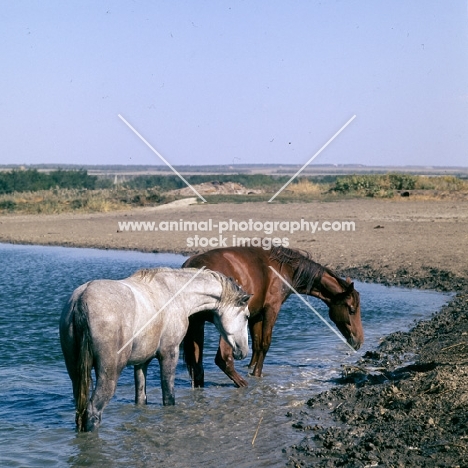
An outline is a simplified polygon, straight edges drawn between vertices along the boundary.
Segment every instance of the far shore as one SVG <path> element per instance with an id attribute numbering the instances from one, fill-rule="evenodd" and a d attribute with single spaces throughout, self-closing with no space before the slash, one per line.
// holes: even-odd
<path id="1" fill-rule="evenodd" d="M 278 229 L 270 234 L 260 231 L 227 230 L 221 234 L 226 245 L 232 245 L 234 237 L 286 239 L 290 247 L 308 251 L 316 261 L 343 273 L 356 273 L 368 280 L 385 281 L 394 284 L 409 284 L 418 278 L 426 278 L 432 271 L 449 272 L 456 277 L 468 277 L 468 201 L 429 201 L 360 199 L 332 202 L 276 204 L 257 203 L 231 204 L 198 204 L 192 199 L 162 206 L 107 213 L 86 214 L 68 213 L 56 215 L 0 215 L 0 242 L 10 243 L 136 250 L 146 252 L 169 252 L 189 254 L 214 248 L 195 245 L 194 237 L 218 238 L 211 243 L 218 243 L 220 234 L 214 227 L 212 231 L 148 231 L 124 232 L 119 227 L 119 223 L 131 221 L 164 222 L 166 227 L 171 222 L 207 222 L 211 219 L 213 224 L 231 220 L 232 227 L 241 222 L 299 222 L 303 219 L 321 226 L 323 222 L 354 222 L 354 231 L 317 230 L 313 233 L 300 230 L 292 234 Z"/>

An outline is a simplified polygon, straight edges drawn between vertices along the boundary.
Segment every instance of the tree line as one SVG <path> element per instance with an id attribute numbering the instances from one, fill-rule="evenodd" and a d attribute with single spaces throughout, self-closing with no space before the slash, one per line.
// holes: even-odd
<path id="1" fill-rule="evenodd" d="M 86 170 L 77 170 L 71 171 L 61 170 L 53 171 L 48 173 L 40 172 L 35 169 L 30 169 L 26 170 L 14 170 L 6 172 L 0 172 L 0 194 L 7 194 L 17 192 L 48 190 L 53 188 L 72 189 L 76 188 L 91 189 L 97 188 L 98 184 L 98 177 L 89 175 Z"/>

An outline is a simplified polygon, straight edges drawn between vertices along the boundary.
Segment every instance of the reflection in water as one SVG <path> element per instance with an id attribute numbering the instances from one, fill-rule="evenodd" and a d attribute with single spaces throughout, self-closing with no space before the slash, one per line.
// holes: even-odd
<path id="1" fill-rule="evenodd" d="M 110 444 L 96 433 L 75 433 L 75 436 L 70 443 L 72 449 L 72 453 L 68 458 L 68 466 L 95 466 L 110 467 L 117 466 L 114 462 L 115 456 L 115 451 L 111 444 Z"/>
<path id="2" fill-rule="evenodd" d="M 143 408 L 134 406 L 133 370 L 126 368 L 119 381 L 116 394 L 106 409 L 103 423 L 98 434 L 77 434 L 74 430 L 74 409 L 71 384 L 65 369 L 58 338 L 58 319 L 65 300 L 78 285 L 95 278 L 124 278 L 139 268 L 165 265 L 177 267 L 185 261 L 183 256 L 44 247 L 0 245 L 1 270 L 0 321 L 0 382 L 0 466 L 78 466 L 123 467 L 170 466 L 174 468 L 192 466 L 280 467 L 287 461 L 281 450 L 303 438 L 291 426 L 287 413 L 302 406 L 312 393 L 325 389 L 340 372 L 340 365 L 353 361 L 368 349 L 375 347 L 380 337 L 394 330 L 407 328 L 413 320 L 424 318 L 442 306 L 449 296 L 430 292 L 414 291 L 355 283 L 361 294 L 363 321 L 366 337 L 365 346 L 355 354 L 329 330 L 294 296 L 283 306 L 274 330 L 273 341 L 265 364 L 263 379 L 247 377 L 249 388 L 235 389 L 229 380 L 213 363 L 219 337 L 211 323 L 206 326 L 205 388 L 193 390 L 184 365 L 180 361 L 176 373 L 176 407 L 162 407 L 157 360 L 148 369 L 148 406 Z M 318 300 L 308 299 L 323 316 L 327 317 L 326 307 Z M 247 375 L 247 359 L 236 364 L 240 372 Z M 252 441 L 258 426 L 258 432 L 254 446 Z"/>

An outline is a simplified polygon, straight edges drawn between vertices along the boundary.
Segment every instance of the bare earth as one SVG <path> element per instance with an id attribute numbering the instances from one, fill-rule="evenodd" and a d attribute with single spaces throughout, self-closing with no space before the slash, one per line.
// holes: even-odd
<path id="1" fill-rule="evenodd" d="M 165 206 L 136 209 L 132 211 L 94 214 L 28 215 L 9 215 L 0 217 L 0 242 L 139 250 L 151 252 L 174 252 L 189 253 L 210 249 L 187 246 L 187 238 L 197 235 L 207 237 L 218 237 L 218 231 L 204 232 L 119 232 L 118 221 L 207 221 L 211 218 L 213 223 L 231 219 L 235 221 L 298 221 L 302 218 L 309 221 L 355 221 L 355 232 L 318 231 L 313 234 L 309 232 L 297 232 L 293 234 L 277 230 L 271 236 L 261 232 L 226 232 L 228 245 L 232 245 L 232 235 L 239 237 L 288 237 L 290 246 L 309 251 L 315 260 L 340 271 L 356 268 L 369 268 L 380 271 L 386 276 L 406 268 L 409 275 L 426 275 L 425 267 L 451 271 L 455 276 L 466 277 L 468 272 L 468 202 L 440 201 L 421 202 L 404 199 L 397 201 L 359 199 L 338 202 L 299 204 L 268 204 L 260 203 L 205 205 L 205 204 Z"/>
<path id="2" fill-rule="evenodd" d="M 398 200 L 362 199 L 323 203 L 269 204 L 264 203 L 189 205 L 184 200 L 172 205 L 103 214 L 70 214 L 39 216 L 0 215 L 0 242 L 138 250 L 142 251 L 192 253 L 210 249 L 187 245 L 187 239 L 197 235 L 208 238 L 219 238 L 218 230 L 190 232 L 177 231 L 123 232 L 117 223 L 128 221 L 193 221 L 217 224 L 223 221 L 305 221 L 317 222 L 354 221 L 355 231 L 282 232 L 279 227 L 273 234 L 235 230 L 223 233 L 228 245 L 232 245 L 232 237 L 287 238 L 290 247 L 308 250 L 315 260 L 353 278 L 397 285 L 455 291 L 458 295 L 442 312 L 429 321 L 419 323 L 411 332 L 389 335 L 376 353 L 365 355 L 357 365 L 357 371 L 350 374 L 334 389 L 312 397 L 308 405 L 291 415 L 293 427 L 304 432 L 304 442 L 286 450 L 291 466 L 345 466 L 349 467 L 386 466 L 468 466 L 468 201 L 416 201 L 402 198 Z M 408 355 L 414 363 L 408 367 Z"/>

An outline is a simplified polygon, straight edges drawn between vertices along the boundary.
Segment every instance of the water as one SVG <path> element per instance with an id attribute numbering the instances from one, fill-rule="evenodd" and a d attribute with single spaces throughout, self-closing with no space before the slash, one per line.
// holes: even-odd
<path id="1" fill-rule="evenodd" d="M 133 369 L 125 369 L 119 381 L 116 395 L 105 410 L 99 434 L 76 434 L 74 430 L 74 410 L 70 380 L 66 372 L 59 343 L 58 320 L 64 302 L 77 286 L 91 279 L 127 277 L 138 268 L 160 266 L 180 267 L 185 258 L 179 255 L 159 254 L 51 247 L 0 245 L 0 466 L 22 467 L 87 466 L 125 467 L 166 466 L 185 468 L 191 466 L 281 467 L 287 460 L 281 450 L 303 438 L 293 429 L 286 413 L 301 406 L 311 395 L 331 385 L 331 379 L 340 375 L 341 364 L 354 362 L 360 354 L 375 347 L 381 337 L 393 331 L 407 329 L 416 320 L 427 318 L 449 300 L 451 295 L 355 283 L 361 295 L 366 344 L 356 355 L 316 318 L 300 300 L 292 296 L 283 307 L 274 330 L 273 341 L 265 363 L 263 379 L 248 377 L 249 387 L 237 390 L 213 363 L 218 337 L 213 326 L 207 325 L 207 344 L 205 360 L 206 388 L 192 390 L 184 364 L 179 363 L 176 378 L 176 407 L 162 407 L 157 360 L 151 364 L 148 373 L 148 406 L 143 408 L 134 406 Z M 311 297 L 310 302 L 326 318 L 327 307 Z M 236 364 L 238 370 L 247 375 L 246 360 Z M 255 445 L 251 444 L 258 427 Z"/>

